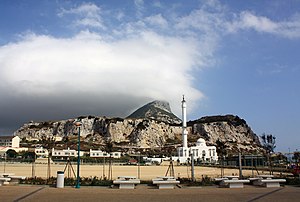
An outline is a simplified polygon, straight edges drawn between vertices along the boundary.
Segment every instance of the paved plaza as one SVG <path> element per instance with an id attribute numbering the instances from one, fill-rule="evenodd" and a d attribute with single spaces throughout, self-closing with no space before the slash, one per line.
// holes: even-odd
<path id="1" fill-rule="evenodd" d="M 187 187 L 177 188 L 173 190 L 159 190 L 146 185 L 140 185 L 134 190 L 121 190 L 113 188 L 101 187 L 82 187 L 79 189 L 68 187 L 60 189 L 46 186 L 38 186 L 21 185 L 17 186 L 0 186 L 0 202 L 9 201 L 78 201 L 127 201 L 136 202 L 140 201 L 145 202 L 164 201 L 162 202 L 191 201 L 231 201 L 273 201 L 299 201 L 300 195 L 300 187 L 287 186 L 278 188 L 263 188 L 251 186 L 247 186 L 241 189 L 235 189 L 211 187 Z"/>

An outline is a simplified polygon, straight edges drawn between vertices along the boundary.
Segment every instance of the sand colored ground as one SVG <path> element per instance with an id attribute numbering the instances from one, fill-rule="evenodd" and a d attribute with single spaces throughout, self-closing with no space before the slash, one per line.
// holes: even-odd
<path id="1" fill-rule="evenodd" d="M 22 163 L 6 163 L 4 166 L 4 163 L 0 163 L 0 173 L 4 172 L 9 173 L 14 173 L 15 175 L 19 175 L 28 177 L 32 177 L 32 164 Z M 169 166 L 140 166 L 140 178 L 143 180 L 150 180 L 158 176 L 164 176 Z M 80 177 L 92 177 L 96 176 L 100 178 L 103 176 L 103 165 L 80 165 Z M 117 178 L 117 176 L 138 176 L 138 166 L 126 166 L 114 165 L 112 168 L 113 175 L 113 179 Z M 221 172 L 220 168 L 204 167 L 195 166 L 195 175 L 196 179 L 201 179 L 203 174 L 203 176 L 215 177 L 220 176 Z M 184 166 L 174 166 L 174 172 L 176 177 L 191 177 L 190 167 Z M 34 172 L 35 176 L 45 178 L 47 177 L 48 164 L 35 164 Z M 66 164 L 51 164 L 51 175 L 56 177 L 58 171 L 64 171 Z M 225 169 L 225 175 L 238 175 L 239 172 L 238 169 Z M 252 170 L 243 170 L 243 175 L 248 176 L 252 175 Z M 66 169 L 65 174 L 66 178 L 68 174 L 73 178 L 73 172 L 68 173 L 68 169 Z M 108 175 L 108 165 L 106 165 L 104 169 L 106 177 Z M 73 168 L 76 174 L 77 167 L 74 163 Z M 256 174 L 256 171 L 253 172 Z"/>

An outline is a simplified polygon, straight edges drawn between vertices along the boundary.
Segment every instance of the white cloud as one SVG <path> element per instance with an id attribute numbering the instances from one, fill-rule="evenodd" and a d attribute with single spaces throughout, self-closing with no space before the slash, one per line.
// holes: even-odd
<path id="1" fill-rule="evenodd" d="M 198 8 L 193 10 L 187 15 L 183 16 L 179 16 L 176 21 L 175 28 L 180 30 L 184 30 L 196 32 L 202 32 L 202 34 L 218 34 L 223 31 L 224 24 L 226 21 L 226 7 L 222 6 L 218 1 L 212 0 L 207 0 Z"/>
<path id="2" fill-rule="evenodd" d="M 91 27 L 104 29 L 106 28 L 103 22 L 101 15 L 101 8 L 96 5 L 92 3 L 84 3 L 79 6 L 74 8 L 68 9 L 62 9 L 58 14 L 59 17 L 64 17 L 62 16 L 70 15 L 74 16 L 73 26 L 77 27 Z"/>
<path id="3" fill-rule="evenodd" d="M 145 21 L 149 23 L 151 25 L 158 26 L 162 28 L 166 28 L 168 26 L 168 22 L 167 21 L 161 14 L 156 14 L 158 15 L 153 15 L 145 18 Z"/>
<path id="4" fill-rule="evenodd" d="M 260 33 L 266 33 L 275 35 L 291 39 L 300 38 L 300 16 L 298 13 L 293 15 L 292 17 L 286 20 L 280 21 L 275 21 L 270 18 L 263 16 L 256 15 L 249 11 L 242 11 L 239 13 L 229 13 L 227 7 L 223 5 L 218 1 L 214 0 L 207 0 L 197 9 L 192 10 L 188 15 L 178 17 L 175 26 L 176 29 L 187 30 L 186 33 L 190 32 L 190 33 L 194 34 L 193 30 L 199 31 L 203 34 L 214 35 L 218 35 L 234 33 L 240 30 L 253 30 Z"/>
<path id="5" fill-rule="evenodd" d="M 154 14 L 143 18 L 144 6 L 144 1 L 136 1 L 137 18 L 127 18 L 124 10 L 114 10 L 102 11 L 97 5 L 86 3 L 68 10 L 64 9 L 58 15 L 64 20 L 71 20 L 79 32 L 72 37 L 66 38 L 58 38 L 50 35 L 26 34 L 17 42 L 8 44 L 0 47 L 0 95 L 5 98 L 0 101 L 0 106 L 3 110 L 0 115 L 1 120 L 7 120 L 11 117 L 9 122 L 24 122 L 29 117 L 34 120 L 42 120 L 66 118 L 86 114 L 114 116 L 126 116 L 138 107 L 150 101 L 158 99 L 169 101 L 174 112 L 180 116 L 180 102 L 182 94 L 185 94 L 189 105 L 188 110 L 193 111 L 198 107 L 203 95 L 195 86 L 194 70 L 206 66 L 211 63 L 218 39 L 217 33 L 210 29 L 203 29 L 205 33 L 200 37 L 193 26 L 177 27 L 172 14 Z M 202 11 L 197 18 L 202 14 L 207 17 L 210 13 Z M 202 23 L 202 21 L 195 21 L 195 23 Z M 100 32 L 96 28 L 103 28 Z M 216 21 L 212 20 L 212 24 Z"/>
<path id="6" fill-rule="evenodd" d="M 163 6 L 161 2 L 159 1 L 155 1 L 154 3 L 153 1 L 153 6 L 157 8 L 163 8 Z"/>
<path id="7" fill-rule="evenodd" d="M 297 16 L 285 21 L 281 21 L 277 22 L 270 19 L 264 16 L 258 16 L 254 14 L 249 11 L 244 11 L 240 13 L 239 17 L 235 19 L 231 22 L 227 22 L 227 27 L 229 32 L 236 32 L 239 30 L 251 29 L 257 31 L 257 32 L 273 34 L 279 36 L 289 38 L 291 39 L 300 37 L 300 19 L 298 15 L 294 15 Z"/>
<path id="8" fill-rule="evenodd" d="M 245 28 L 252 28 L 260 32 L 275 32 L 276 29 L 278 29 L 278 25 L 269 19 L 265 17 L 261 17 L 261 16 L 258 17 L 249 12 L 242 12 L 241 15 L 241 26 Z"/>
<path id="9" fill-rule="evenodd" d="M 144 1 L 142 0 L 134 0 L 135 8 L 136 6 L 137 17 L 141 18 L 143 15 L 144 9 L 145 11 L 144 5 Z"/>
<path id="10" fill-rule="evenodd" d="M 149 101 L 157 99 L 169 100 L 175 112 L 179 113 L 179 104 L 182 94 L 186 94 L 191 107 L 202 97 L 202 93 L 193 87 L 192 81 L 193 77 L 189 72 L 198 59 L 196 55 L 197 49 L 193 42 L 178 38 L 162 36 L 152 32 L 142 32 L 135 38 L 127 38 L 110 42 L 104 41 L 97 33 L 82 32 L 71 38 L 55 38 L 50 36 L 36 35 L 27 36 L 21 41 L 0 47 L 0 73 L 1 83 L 0 87 L 1 95 L 8 96 L 10 92 L 19 97 L 28 96 L 32 98 L 38 96 L 42 103 L 55 98 L 63 99 L 67 102 L 78 99 L 88 100 L 93 99 L 99 103 L 98 113 L 104 108 L 111 110 L 111 114 L 117 114 L 120 107 L 124 108 L 131 104 L 121 100 L 123 95 L 130 97 L 138 104 L 144 104 L 145 100 Z M 110 103 L 104 104 L 105 96 L 119 101 L 119 108 Z M 125 116 L 128 109 L 124 109 L 118 114 Z M 7 87 L 11 90 L 6 91 Z"/>

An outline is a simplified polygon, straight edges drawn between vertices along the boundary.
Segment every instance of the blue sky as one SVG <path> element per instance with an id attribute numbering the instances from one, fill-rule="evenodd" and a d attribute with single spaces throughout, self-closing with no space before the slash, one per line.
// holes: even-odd
<path id="1" fill-rule="evenodd" d="M 179 116 L 181 96 L 185 93 L 189 109 L 188 119 L 193 120 L 203 116 L 223 114 L 235 114 L 246 120 L 256 134 L 271 133 L 277 137 L 277 151 L 284 151 L 300 149 L 299 109 L 300 65 L 300 4 L 299 0 L 277 1 L 260 0 L 244 1 L 189 0 L 185 1 L 119 1 L 115 0 L 109 1 L 15 0 L 17 1 L 1 0 L 0 5 L 0 111 L 0 130 L 1 134 L 10 133 L 27 121 L 58 120 L 86 114 L 113 116 L 125 116 L 146 103 L 156 99 L 169 101 L 174 112 Z"/>

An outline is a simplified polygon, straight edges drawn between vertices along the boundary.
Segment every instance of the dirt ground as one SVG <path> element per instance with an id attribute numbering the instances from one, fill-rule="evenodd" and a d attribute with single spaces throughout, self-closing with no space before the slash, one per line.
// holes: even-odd
<path id="1" fill-rule="evenodd" d="M 133 190 L 125 190 L 97 187 L 82 187 L 79 189 L 68 187 L 61 189 L 44 186 L 0 186 L 0 202 L 13 201 L 17 202 L 20 201 L 24 202 L 26 201 L 30 202 L 35 201 L 47 201 L 51 202 L 56 201 L 72 202 L 77 201 L 103 201 L 124 202 L 122 201 L 139 202 L 141 201 L 146 202 L 160 201 L 167 202 L 182 202 L 180 201 L 189 202 L 201 201 L 224 202 L 242 201 L 253 202 L 268 202 L 281 201 L 292 202 L 299 201 L 300 196 L 299 187 L 292 187 L 288 186 L 277 188 L 263 188 L 251 186 L 250 185 L 243 188 L 235 188 L 235 189 L 211 187 L 185 187 L 168 190 L 160 190 L 155 187 L 150 187 L 139 185 Z"/>
<path id="2" fill-rule="evenodd" d="M 32 173 L 37 177 L 47 178 L 48 164 L 36 164 L 33 168 L 32 164 L 24 163 L 8 163 L 4 164 L 3 161 L 0 165 L 0 173 L 4 172 L 9 173 L 13 173 L 16 175 L 21 176 L 32 177 Z M 140 180 L 150 180 L 156 177 L 165 175 L 169 167 L 168 164 L 164 166 L 140 166 Z M 103 172 L 107 177 L 109 168 L 107 164 L 106 166 L 100 165 L 80 165 L 80 177 L 103 177 Z M 139 167 L 135 165 L 131 166 L 112 165 L 112 172 L 113 180 L 119 176 L 138 176 Z M 195 166 L 195 178 L 198 179 L 202 178 L 202 176 L 216 177 L 220 176 L 221 172 L 220 168 L 204 167 Z M 51 164 L 50 168 L 52 176 L 56 177 L 58 171 L 65 171 L 65 177 L 74 177 L 74 175 L 71 167 L 66 166 L 66 164 Z M 186 166 L 174 166 L 174 172 L 176 177 L 191 177 L 191 168 Z M 225 175 L 238 175 L 239 171 L 238 169 L 225 169 Z M 250 170 L 243 170 L 243 176 L 252 176 L 252 171 Z M 72 166 L 75 173 L 77 172 L 77 165 L 73 164 Z M 256 175 L 256 171 L 254 171 L 254 175 Z"/>

